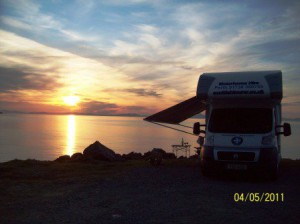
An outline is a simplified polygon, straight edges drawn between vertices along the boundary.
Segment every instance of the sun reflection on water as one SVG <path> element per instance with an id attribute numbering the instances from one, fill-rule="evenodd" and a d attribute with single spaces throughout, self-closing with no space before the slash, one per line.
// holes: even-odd
<path id="1" fill-rule="evenodd" d="M 68 118 L 68 124 L 67 135 L 67 139 L 66 154 L 72 156 L 70 155 L 74 154 L 75 146 L 75 137 L 76 127 L 75 116 L 73 115 L 69 115 Z"/>

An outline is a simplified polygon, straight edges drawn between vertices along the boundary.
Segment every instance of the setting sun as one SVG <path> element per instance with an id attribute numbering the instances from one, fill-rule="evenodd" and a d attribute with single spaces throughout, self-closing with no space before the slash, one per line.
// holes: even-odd
<path id="1" fill-rule="evenodd" d="M 76 106 L 77 104 L 80 100 L 81 99 L 77 96 L 64 96 L 63 99 L 64 103 L 70 106 Z"/>

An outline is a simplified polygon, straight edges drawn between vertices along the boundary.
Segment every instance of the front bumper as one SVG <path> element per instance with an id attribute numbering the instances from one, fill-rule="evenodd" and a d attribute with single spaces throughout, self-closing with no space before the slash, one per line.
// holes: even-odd
<path id="1" fill-rule="evenodd" d="M 201 162 L 201 167 L 207 170 L 215 171 L 226 170 L 250 170 L 248 171 L 255 170 L 259 171 L 264 170 L 271 170 L 278 165 L 278 153 L 276 148 L 260 148 L 259 150 L 258 157 L 257 161 L 240 161 L 230 157 L 230 156 L 225 157 L 224 160 L 218 160 L 218 157 L 214 156 L 214 147 L 203 147 L 200 154 Z M 242 153 L 241 151 L 237 151 L 236 153 Z M 231 154 L 235 153 L 230 152 Z"/>

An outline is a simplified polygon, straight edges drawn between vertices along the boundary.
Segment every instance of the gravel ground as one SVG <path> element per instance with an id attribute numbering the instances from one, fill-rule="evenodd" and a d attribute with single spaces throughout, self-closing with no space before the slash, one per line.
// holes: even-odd
<path id="1" fill-rule="evenodd" d="M 0 165 L 0 223 L 148 223 L 280 223 L 299 223 L 300 215 L 300 165 L 283 167 L 279 179 L 274 182 L 265 181 L 261 178 L 256 178 L 245 175 L 225 175 L 208 178 L 202 176 L 197 165 L 184 163 L 181 165 L 164 165 L 157 167 L 142 165 L 127 167 L 121 167 L 122 171 L 107 173 L 100 175 L 96 172 L 85 172 L 78 174 L 80 167 L 76 167 L 75 172 L 62 175 L 63 169 L 59 168 L 51 169 L 49 164 L 44 166 L 36 165 L 14 168 Z M 234 193 L 277 193 L 279 193 L 279 201 L 269 202 L 234 202 Z M 104 169 L 98 166 L 94 169 Z M 282 202 L 282 193 L 284 197 Z"/>

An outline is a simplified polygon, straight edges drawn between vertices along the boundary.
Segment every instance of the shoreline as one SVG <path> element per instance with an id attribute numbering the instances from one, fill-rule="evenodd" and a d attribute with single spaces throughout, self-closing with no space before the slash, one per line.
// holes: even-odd
<path id="1" fill-rule="evenodd" d="M 12 159 L 7 161 L 3 161 L 1 162 L 0 160 L 0 165 L 6 163 L 8 163 L 16 161 L 22 161 L 20 162 L 29 161 L 46 162 L 55 162 L 55 158 L 54 160 L 48 160 L 34 159 L 30 158 L 24 159 L 19 159 L 15 158 L 17 159 Z M 295 163 L 299 163 L 300 165 L 300 158 L 296 159 L 286 158 L 282 158 L 280 163 L 286 163 L 290 162 Z M 184 159 L 193 160 L 195 159 L 193 158 L 184 158 Z M 177 158 L 177 160 L 179 160 L 183 158 Z M 142 159 L 136 159 L 139 160 L 144 160 Z M 117 161 L 115 162 L 119 162 L 121 161 Z M 126 155 L 128 154 L 123 154 Z M 73 163 L 72 161 L 71 163 Z"/>

